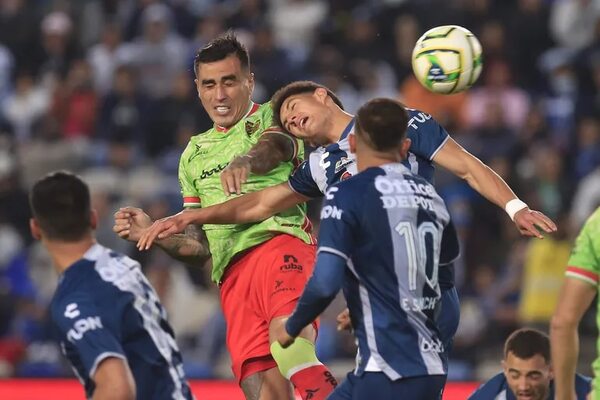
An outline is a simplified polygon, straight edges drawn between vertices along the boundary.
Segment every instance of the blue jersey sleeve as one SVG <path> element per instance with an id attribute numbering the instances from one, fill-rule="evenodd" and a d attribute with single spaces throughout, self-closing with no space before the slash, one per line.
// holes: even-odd
<path id="1" fill-rule="evenodd" d="M 70 296 L 52 307 L 52 319 L 59 331 L 60 339 L 74 349 L 88 376 L 92 379 L 100 362 L 106 358 L 111 357 L 126 358 L 121 345 L 112 331 L 106 326 L 106 322 L 99 310 L 86 293 L 78 293 Z"/>
<path id="2" fill-rule="evenodd" d="M 345 195 L 340 191 L 340 187 L 336 185 L 329 188 L 325 195 L 325 200 L 321 212 L 321 220 L 319 232 L 319 242 L 318 251 L 336 254 L 346 259 L 350 259 L 351 250 L 354 246 L 355 237 L 354 234 L 360 229 L 358 220 L 352 208 L 353 203 L 359 201 L 353 193 L 349 193 Z"/>
<path id="3" fill-rule="evenodd" d="M 418 110 L 408 109 L 409 115 L 407 134 L 411 141 L 411 145 L 409 151 L 414 154 L 427 160 L 431 160 L 449 138 L 448 132 L 436 121 L 429 115 Z"/>
<path id="4" fill-rule="evenodd" d="M 314 198 L 322 197 L 323 194 L 319 188 L 312 174 L 310 163 L 311 157 L 302 162 L 298 168 L 293 172 L 289 179 L 289 184 L 292 190 L 307 197 Z"/>
<path id="5" fill-rule="evenodd" d="M 576 374 L 575 381 L 575 385 L 576 395 L 578 400 L 586 400 L 588 395 L 591 390 L 591 382 L 593 380 L 589 377 L 580 374 Z"/>

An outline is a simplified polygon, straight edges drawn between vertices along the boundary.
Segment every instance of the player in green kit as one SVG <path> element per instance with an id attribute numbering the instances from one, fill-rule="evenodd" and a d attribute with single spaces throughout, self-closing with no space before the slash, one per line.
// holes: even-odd
<path id="1" fill-rule="evenodd" d="M 551 336 L 552 356 L 554 367 L 556 394 L 556 399 L 565 400 L 575 400 L 575 385 L 574 380 L 576 365 L 579 353 L 578 326 L 583 315 L 597 294 L 600 280 L 600 207 L 587 220 L 576 240 L 566 271 L 566 278 L 561 291 L 557 307 L 551 322 Z M 591 392 L 587 399 L 596 400 L 600 399 L 600 356 L 593 362 L 594 376 Z M 600 328 L 600 311 L 596 319 Z M 597 351 L 600 351 L 600 338 L 597 345 Z"/>
<path id="2" fill-rule="evenodd" d="M 294 398 L 286 378 L 290 380 L 304 399 L 325 399 L 336 385 L 335 379 L 315 355 L 316 325 L 306 327 L 296 348 L 282 350 L 275 346 L 271 352 L 272 333 L 293 310 L 312 271 L 315 254 L 315 247 L 304 205 L 296 205 L 261 222 L 237 225 L 206 225 L 156 243 L 175 258 L 200 261 L 212 255 L 212 280 L 219 285 L 222 307 L 227 324 L 227 346 L 232 359 L 232 369 L 247 399 L 282 400 Z M 192 138 L 180 158 L 179 177 L 185 208 L 205 207 L 224 202 L 227 198 L 220 177 L 221 172 L 234 167 L 237 172 L 242 163 L 248 173 L 245 191 L 256 191 L 286 181 L 303 156 L 302 142 L 272 126 L 272 110 L 269 104 L 258 105 L 250 100 L 255 81 L 250 70 L 248 53 L 233 35 L 227 34 L 215 39 L 199 51 L 194 61 L 195 80 L 200 100 L 214 123 L 213 128 Z M 129 207 L 115 213 L 115 232 L 131 241 L 136 241 L 142 228 L 152 225 L 149 218 L 142 210 Z M 202 233 L 206 235 L 208 247 L 202 246 Z"/>

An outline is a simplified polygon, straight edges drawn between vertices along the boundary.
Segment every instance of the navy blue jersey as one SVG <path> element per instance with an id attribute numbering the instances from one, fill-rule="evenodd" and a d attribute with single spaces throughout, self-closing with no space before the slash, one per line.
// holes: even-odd
<path id="1" fill-rule="evenodd" d="M 516 400 L 517 398 L 508 386 L 504 373 L 499 373 L 488 381 L 480 386 L 467 400 Z M 579 400 L 586 400 L 587 396 L 591 389 L 591 378 L 576 373 L 575 382 L 575 386 L 577 398 Z M 553 382 L 551 382 L 548 399 L 555 399 Z"/>
<path id="2" fill-rule="evenodd" d="M 51 315 L 60 337 L 61 349 L 70 362 L 75 373 L 84 386 L 88 398 L 92 397 L 95 388 L 93 377 L 100 362 L 108 357 L 117 357 L 126 360 L 132 372 L 136 385 L 137 399 L 174 399 L 179 400 L 194 399 L 190 389 L 185 380 L 181 356 L 175 341 L 173 332 L 166 318 L 166 312 L 160 303 L 157 295 L 143 274 L 137 262 L 95 243 L 86 253 L 83 258 L 68 268 L 61 277 L 58 287 L 51 303 Z"/>
<path id="3" fill-rule="evenodd" d="M 348 135 L 354 132 L 354 118 L 344 131 L 337 143 L 317 148 L 296 170 L 289 179 L 289 185 L 296 192 L 311 198 L 322 197 L 328 187 L 357 173 L 355 157 L 349 150 Z M 433 158 L 449 137 L 448 132 L 428 114 L 414 109 L 407 109 L 409 117 L 407 136 L 411 141 L 411 145 L 407 159 L 402 162 L 413 173 L 425 178 L 428 182 L 433 183 L 434 171 Z"/>
<path id="4" fill-rule="evenodd" d="M 310 299 L 312 293 L 324 292 L 329 300 L 334 291 L 319 289 L 338 284 L 342 285 L 358 342 L 359 354 L 356 373 L 359 375 L 366 371 L 383 371 L 392 381 L 404 377 L 447 374 L 447 368 L 443 345 L 434 318 L 441 297 L 438 281 L 438 265 L 447 256 L 441 249 L 442 235 L 449 222 L 449 215 L 444 203 L 431 184 L 422 178 L 413 174 L 403 164 L 394 163 L 375 168 L 370 168 L 346 181 L 331 187 L 326 193 L 321 215 L 318 255 L 315 271 L 286 327 L 292 335 L 304 326 L 326 305 Z M 345 278 L 341 282 L 334 276 L 320 279 L 332 270 L 319 264 L 325 254 L 335 256 L 345 264 Z"/>

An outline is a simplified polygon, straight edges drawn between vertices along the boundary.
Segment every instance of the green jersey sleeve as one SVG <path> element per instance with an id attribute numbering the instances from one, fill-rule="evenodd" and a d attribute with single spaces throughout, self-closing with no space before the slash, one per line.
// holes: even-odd
<path id="1" fill-rule="evenodd" d="M 583 280 L 595 286 L 598 285 L 600 273 L 600 208 L 598 208 L 587 220 L 577 238 L 569 260 L 566 272 L 566 276 Z"/>
<path id="2" fill-rule="evenodd" d="M 179 182 L 183 199 L 183 208 L 193 208 L 201 206 L 201 199 L 195 186 L 194 185 L 194 179 L 189 174 L 189 170 L 188 166 L 190 159 L 193 155 L 189 148 L 195 144 L 190 142 L 182 154 L 181 158 L 180 158 L 178 174 Z"/>

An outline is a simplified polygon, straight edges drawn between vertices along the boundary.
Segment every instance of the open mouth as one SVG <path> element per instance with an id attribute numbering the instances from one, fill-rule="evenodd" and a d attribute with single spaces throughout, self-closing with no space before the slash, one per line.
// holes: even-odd
<path id="1" fill-rule="evenodd" d="M 308 117 L 305 117 L 301 119 L 299 124 L 300 128 L 304 129 L 304 128 L 306 125 L 306 123 L 308 119 Z"/>
<path id="2" fill-rule="evenodd" d="M 217 114 L 221 115 L 225 115 L 230 111 L 230 107 L 228 106 L 218 106 L 214 107 L 214 109 L 217 113 Z"/>

